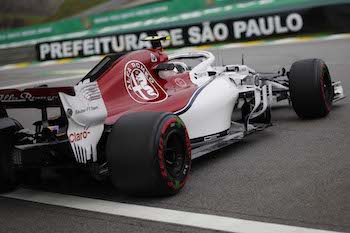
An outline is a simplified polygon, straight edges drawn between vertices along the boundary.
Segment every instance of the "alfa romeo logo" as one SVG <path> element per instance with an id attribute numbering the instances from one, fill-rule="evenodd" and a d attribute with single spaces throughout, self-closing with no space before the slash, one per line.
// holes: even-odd
<path id="1" fill-rule="evenodd" d="M 146 67 L 143 63 L 139 61 L 134 60 L 128 62 L 125 67 L 124 74 L 124 80 L 126 88 L 131 98 L 137 102 L 142 103 L 150 102 L 154 103 L 163 101 L 167 98 L 167 94 L 161 86 L 157 82 L 152 76 Z"/>

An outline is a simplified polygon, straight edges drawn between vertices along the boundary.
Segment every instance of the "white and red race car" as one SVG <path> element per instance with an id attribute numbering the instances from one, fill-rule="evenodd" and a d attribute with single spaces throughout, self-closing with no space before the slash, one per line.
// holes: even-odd
<path id="1" fill-rule="evenodd" d="M 211 53 L 204 51 L 182 52 L 169 55 L 162 52 L 160 41 L 168 38 L 153 36 L 145 39 L 152 43 L 154 49 L 135 51 L 122 56 L 118 55 L 107 56 L 86 75 L 76 86 L 55 88 L 41 87 L 22 90 L 10 89 L 0 90 L 0 135 L 1 139 L 0 164 L 0 191 L 9 191 L 16 187 L 22 178 L 19 174 L 38 173 L 44 167 L 61 167 L 72 166 L 87 169 L 97 178 L 109 177 L 117 188 L 123 192 L 138 195 L 168 195 L 176 193 L 185 185 L 191 168 L 191 160 L 240 140 L 252 133 L 263 129 L 271 124 L 271 103 L 289 98 L 299 118 L 316 118 L 326 116 L 331 111 L 332 103 L 345 97 L 340 82 L 333 83 L 325 62 L 319 59 L 302 60 L 293 64 L 289 72 L 283 70 L 279 73 L 261 74 L 244 65 L 230 65 L 214 67 L 215 56 Z M 34 108 L 41 109 L 42 119 L 34 123 L 36 132 L 31 132 L 14 119 L 8 117 L 6 108 Z M 53 119 L 47 119 L 47 108 L 60 108 L 61 115 Z M 233 112 L 240 112 L 239 119 L 233 120 Z"/>

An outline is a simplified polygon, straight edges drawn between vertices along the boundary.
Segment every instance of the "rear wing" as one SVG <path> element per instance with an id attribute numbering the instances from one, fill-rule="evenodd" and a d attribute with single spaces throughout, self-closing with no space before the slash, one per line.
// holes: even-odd
<path id="1" fill-rule="evenodd" d="M 50 88 L 44 87 L 24 89 L 23 91 L 15 89 L 8 89 L 0 90 L 0 118 L 7 116 L 6 108 L 36 108 L 41 109 L 41 120 L 39 125 L 47 129 L 50 125 L 47 112 L 47 107 L 60 107 L 62 117 L 64 115 L 68 123 L 66 131 L 67 139 L 71 146 L 73 152 L 78 163 L 97 162 L 97 146 L 104 131 L 104 124 L 108 114 L 97 82 L 92 82 L 88 79 L 80 82 L 75 87 L 60 87 Z"/>
<path id="2" fill-rule="evenodd" d="M 65 93 L 71 95 L 75 94 L 73 87 L 54 87 L 50 88 L 46 87 L 40 87 L 36 88 L 29 88 L 24 90 L 12 89 L 6 89 L 0 90 L 0 104 L 1 108 L 38 108 L 40 109 L 50 107 L 62 107 L 61 102 L 59 97 L 59 93 Z"/>

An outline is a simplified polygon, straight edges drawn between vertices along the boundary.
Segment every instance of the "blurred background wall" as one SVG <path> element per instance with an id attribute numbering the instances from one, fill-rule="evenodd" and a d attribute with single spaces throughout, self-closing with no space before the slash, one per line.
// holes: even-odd
<path id="1" fill-rule="evenodd" d="M 5 0 L 1 0 L 0 15 L 0 29 L 8 29 L 25 26 L 31 25 L 31 19 L 38 18 L 45 18 L 54 15 L 62 4 L 63 4 L 64 0 Z"/>
<path id="2" fill-rule="evenodd" d="M 11 0 L 1 0 L 1 5 L 0 12 L 3 13 L 19 13 L 31 15 L 39 15 L 50 16 L 54 14 L 62 3 L 65 1 L 63 0 Z"/>
<path id="3" fill-rule="evenodd" d="M 113 11 L 161 1 L 162 0 L 1 0 L 0 15 L 0 30 L 12 29 L 14 28 L 52 22 L 63 19 L 78 17 L 85 17 L 110 11 Z"/>

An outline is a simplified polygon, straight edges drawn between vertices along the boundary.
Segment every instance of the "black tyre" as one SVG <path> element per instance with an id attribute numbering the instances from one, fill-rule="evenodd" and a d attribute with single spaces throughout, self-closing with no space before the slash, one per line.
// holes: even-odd
<path id="1" fill-rule="evenodd" d="M 36 185 L 41 183 L 42 168 L 27 168 L 25 169 L 21 169 L 18 175 L 16 176 L 22 181 L 20 182 L 26 185 Z"/>
<path id="2" fill-rule="evenodd" d="M 113 126 L 112 131 L 108 137 L 106 149 L 108 167 L 111 179 L 114 185 L 121 191 L 128 194 L 140 196 L 162 196 L 175 194 L 180 191 L 186 182 L 191 168 L 191 154 L 190 141 L 184 123 L 175 115 L 170 113 L 150 112 L 144 112 L 140 113 L 134 113 L 123 116 Z"/>
<path id="3" fill-rule="evenodd" d="M 37 184 L 41 182 L 41 178 L 42 170 L 41 168 L 23 168 L 18 172 L 17 172 L 16 176 L 17 182 L 16 180 L 17 184 L 19 179 L 21 182 L 22 183 L 28 185 L 32 185 Z M 23 127 L 20 122 L 15 119 L 11 118 L 10 118 L 14 123 L 16 126 L 16 130 L 17 132 L 23 129 Z M 18 133 L 17 136 L 19 135 Z"/>
<path id="4" fill-rule="evenodd" d="M 19 184 L 12 156 L 13 148 L 15 141 L 15 133 L 22 127 L 17 121 L 13 121 L 13 119 L 7 118 L 0 118 L 0 125 L 1 128 L 0 133 L 0 166 L 0 192 L 8 192 L 14 190 L 17 186 Z"/>
<path id="5" fill-rule="evenodd" d="M 291 101 L 295 111 L 300 118 L 318 118 L 326 116 L 331 111 L 334 92 L 333 90 L 331 77 L 328 69 L 324 61 L 317 59 L 309 59 L 296 62 L 292 65 L 289 75 L 289 84 Z"/>

